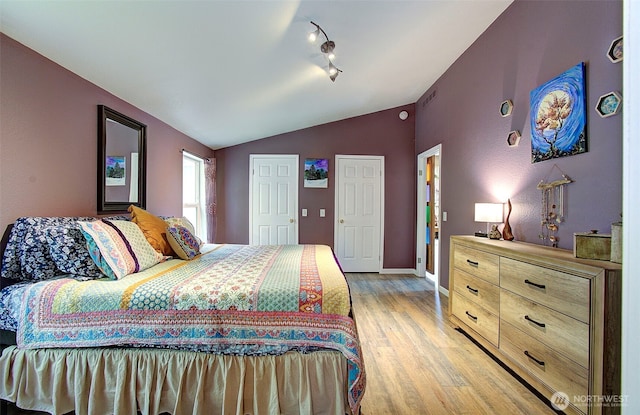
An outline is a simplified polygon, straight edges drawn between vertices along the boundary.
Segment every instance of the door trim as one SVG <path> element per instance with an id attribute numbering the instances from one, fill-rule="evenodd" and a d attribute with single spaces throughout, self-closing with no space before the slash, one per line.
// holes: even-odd
<path id="1" fill-rule="evenodd" d="M 338 160 L 343 159 L 348 159 L 379 160 L 381 169 L 380 182 L 380 240 L 379 255 L 378 272 L 382 272 L 384 261 L 384 229 L 385 217 L 384 213 L 385 199 L 385 156 L 363 155 L 347 155 L 335 154 L 335 165 L 334 169 L 335 173 L 334 208 L 334 252 L 338 252 L 338 235 L 339 193 L 339 183 Z"/>
<path id="2" fill-rule="evenodd" d="M 421 252 L 423 251 L 426 234 L 426 219 L 425 219 L 423 202 L 426 196 L 424 186 L 421 186 L 421 180 L 420 171 L 426 163 L 427 158 L 438 154 L 440 158 L 440 176 L 442 175 L 442 144 L 439 144 L 421 153 L 417 157 L 416 171 L 417 201 L 416 236 L 416 275 L 424 279 L 426 274 L 425 260 L 422 256 Z M 438 290 L 440 287 L 440 278 L 442 242 L 440 238 L 440 249 L 435 253 L 434 257 L 436 266 L 434 272 Z M 442 210 L 442 193 L 441 188 L 442 178 L 441 176 L 439 182 L 439 189 L 435 190 L 439 192 L 440 204 L 439 214 Z M 438 220 L 440 231 L 440 237 L 442 234 L 442 230 L 443 224 L 441 216 Z"/>
<path id="3" fill-rule="evenodd" d="M 300 168 L 299 163 L 299 154 L 250 154 L 249 171 L 249 245 L 254 245 L 253 236 L 253 182 L 254 178 L 253 169 L 254 160 L 257 159 L 283 159 L 282 158 L 295 160 L 296 171 L 295 172 L 295 187 L 296 191 L 294 215 L 295 243 L 299 243 L 299 193 L 299 172 Z"/>

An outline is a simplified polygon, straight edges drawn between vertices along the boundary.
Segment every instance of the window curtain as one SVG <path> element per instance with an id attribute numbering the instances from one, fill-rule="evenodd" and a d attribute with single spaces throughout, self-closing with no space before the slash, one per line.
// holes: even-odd
<path id="1" fill-rule="evenodd" d="M 207 158 L 204 165 L 205 167 L 205 204 L 207 220 L 207 243 L 215 243 L 217 225 L 217 212 L 216 177 L 216 158 Z"/>

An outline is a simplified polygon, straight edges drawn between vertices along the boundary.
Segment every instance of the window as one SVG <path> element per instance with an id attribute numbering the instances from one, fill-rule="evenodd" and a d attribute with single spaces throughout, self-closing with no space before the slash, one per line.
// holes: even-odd
<path id="1" fill-rule="evenodd" d="M 183 215 L 194 225 L 197 236 L 206 241 L 207 237 L 207 228 L 205 199 L 205 177 L 204 172 L 205 168 L 203 159 L 183 151 Z"/>

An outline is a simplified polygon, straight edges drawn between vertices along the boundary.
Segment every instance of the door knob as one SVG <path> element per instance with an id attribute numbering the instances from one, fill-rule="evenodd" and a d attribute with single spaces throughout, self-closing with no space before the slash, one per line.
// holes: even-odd
<path id="1" fill-rule="evenodd" d="M 340 223 L 344 223 L 344 219 L 340 219 L 339 222 Z"/>
<path id="2" fill-rule="evenodd" d="M 290 223 L 294 223 L 294 219 L 292 217 L 289 221 Z"/>

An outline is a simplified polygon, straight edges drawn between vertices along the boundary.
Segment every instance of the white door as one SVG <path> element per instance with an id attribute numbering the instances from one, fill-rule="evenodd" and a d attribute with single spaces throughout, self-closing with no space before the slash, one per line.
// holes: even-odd
<path id="1" fill-rule="evenodd" d="M 298 244 L 298 155 L 250 155 L 250 234 L 249 243 L 253 245 L 277 245 Z"/>
<path id="2" fill-rule="evenodd" d="M 345 272 L 380 272 L 382 263 L 383 219 L 384 157 L 378 156 L 338 156 L 336 158 L 336 207 L 335 248 L 338 259 Z"/>

